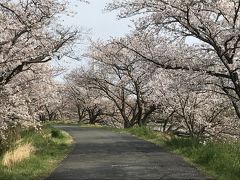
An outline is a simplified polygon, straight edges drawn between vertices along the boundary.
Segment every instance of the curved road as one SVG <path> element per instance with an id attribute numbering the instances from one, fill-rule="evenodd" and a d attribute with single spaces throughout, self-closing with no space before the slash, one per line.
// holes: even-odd
<path id="1" fill-rule="evenodd" d="M 96 180 L 131 180 L 144 179 L 152 180 L 156 179 L 181 180 L 202 180 L 209 179 L 195 168 L 187 163 L 180 157 L 173 154 L 164 149 L 153 144 L 129 135 L 121 134 L 101 129 L 86 128 L 82 128 L 75 126 L 57 126 L 60 128 L 65 130 L 73 136 L 76 144 L 73 150 L 69 155 L 51 175 L 46 180 L 83 180 L 87 179 L 91 180 L 95 179 Z"/>

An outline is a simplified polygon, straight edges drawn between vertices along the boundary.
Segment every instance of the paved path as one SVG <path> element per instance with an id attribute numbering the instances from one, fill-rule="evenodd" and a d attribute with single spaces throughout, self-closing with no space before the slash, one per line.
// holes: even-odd
<path id="1" fill-rule="evenodd" d="M 120 134 L 101 129 L 83 128 L 72 126 L 61 126 L 59 127 L 70 133 L 74 138 L 76 143 L 74 149 L 70 154 L 51 175 L 47 180 L 74 180 L 76 179 L 80 180 L 89 179 L 102 180 L 106 179 L 113 180 L 128 180 L 147 179 L 152 180 L 156 179 L 181 180 L 199 180 L 208 179 L 203 174 L 187 163 L 180 157 L 168 152 L 164 149 L 153 144 L 139 139 L 129 135 Z"/>

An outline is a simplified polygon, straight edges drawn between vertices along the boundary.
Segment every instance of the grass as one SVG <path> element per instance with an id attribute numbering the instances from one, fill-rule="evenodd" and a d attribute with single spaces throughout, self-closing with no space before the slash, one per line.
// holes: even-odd
<path id="1" fill-rule="evenodd" d="M 29 158 L 34 153 L 36 149 L 31 143 L 26 143 L 28 144 L 19 145 L 16 149 L 9 151 L 6 152 L 3 157 L 2 161 L 2 165 L 9 168 Z"/>
<path id="2" fill-rule="evenodd" d="M 187 138 L 180 138 L 171 136 L 161 133 L 152 130 L 146 127 L 141 127 L 139 128 L 121 129 L 107 128 L 107 129 L 123 133 L 129 133 L 145 140 L 150 141 L 158 145 L 163 145 L 173 152 L 174 152 L 182 156 L 188 161 L 211 176 L 212 176 L 220 180 L 240 180 L 240 142 L 217 142 L 209 141 L 205 143 L 202 143 L 193 139 Z"/>
<path id="3" fill-rule="evenodd" d="M 212 142 L 210 141 L 205 144 L 202 144 L 190 139 L 175 138 L 170 141 L 166 142 L 166 145 L 171 148 L 175 152 L 184 156 L 191 160 L 194 163 L 198 165 L 203 169 L 211 174 L 221 180 L 240 180 L 240 142 L 230 142 L 226 143 L 222 142 Z"/>
<path id="4" fill-rule="evenodd" d="M 3 160 L 4 156 L 3 154 L 0 158 L 1 161 L 0 166 L 0 179 L 13 180 L 38 180 L 43 179 L 49 175 L 58 165 L 60 161 L 64 159 L 72 147 L 72 137 L 67 133 L 51 127 L 52 126 L 45 126 L 41 132 L 37 133 L 34 131 L 25 131 L 22 136 L 22 139 L 18 142 L 16 144 L 14 148 L 7 153 L 10 154 L 14 152 L 20 154 L 23 152 L 23 147 L 29 143 L 36 150 L 29 152 L 30 154 L 19 161 L 13 163 L 8 166 L 4 166 Z M 18 156 L 12 157 L 16 160 Z"/>

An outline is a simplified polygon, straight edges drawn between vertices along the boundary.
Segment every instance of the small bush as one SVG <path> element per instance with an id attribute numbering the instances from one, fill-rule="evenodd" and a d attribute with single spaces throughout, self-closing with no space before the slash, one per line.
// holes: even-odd
<path id="1" fill-rule="evenodd" d="M 51 131 L 51 135 L 53 138 L 57 138 L 61 139 L 65 137 L 64 136 L 60 130 L 58 129 L 52 129 Z"/>

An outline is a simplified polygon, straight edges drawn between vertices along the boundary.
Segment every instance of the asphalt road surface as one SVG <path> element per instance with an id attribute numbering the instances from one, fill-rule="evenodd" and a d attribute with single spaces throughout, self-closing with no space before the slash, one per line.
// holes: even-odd
<path id="1" fill-rule="evenodd" d="M 200 172 L 194 167 L 185 162 L 182 158 L 169 152 L 164 148 L 155 145 L 149 142 L 144 141 L 130 135 L 116 133 L 102 129 L 86 128 L 82 128 L 75 126 L 64 126 L 57 126 L 62 129 L 63 129 L 73 136 L 75 141 L 75 147 L 65 160 L 60 165 L 46 180 L 83 180 L 87 179 L 92 180 L 103 180 L 107 179 L 112 180 L 131 180 L 144 179 L 152 180 L 156 179 L 181 180 L 201 180 L 210 179 Z"/>

